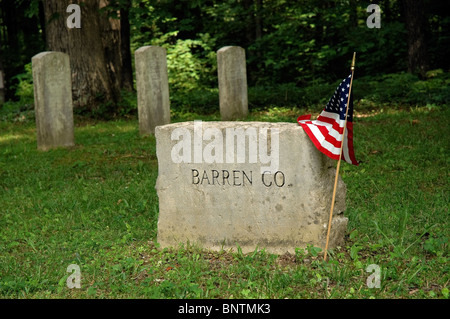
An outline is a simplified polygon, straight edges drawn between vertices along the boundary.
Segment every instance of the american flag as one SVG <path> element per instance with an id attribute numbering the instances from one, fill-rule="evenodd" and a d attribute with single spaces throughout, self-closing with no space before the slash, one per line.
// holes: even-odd
<path id="1" fill-rule="evenodd" d="M 347 124 L 344 139 L 342 153 L 342 159 L 351 164 L 359 165 L 355 158 L 353 146 L 353 101 L 350 87 L 352 74 L 351 74 L 342 81 L 327 104 L 325 108 L 316 120 L 310 121 L 311 115 L 305 115 L 298 117 L 297 121 L 303 128 L 319 151 L 333 159 L 339 160 L 342 142 L 342 135 L 344 130 L 346 110 L 348 99 L 348 95 L 350 94 L 349 108 L 347 116 Z"/>

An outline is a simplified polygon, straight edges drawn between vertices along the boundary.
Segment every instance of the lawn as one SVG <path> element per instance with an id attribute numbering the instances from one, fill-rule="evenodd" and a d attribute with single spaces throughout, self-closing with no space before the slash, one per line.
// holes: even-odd
<path id="1" fill-rule="evenodd" d="M 330 251 L 327 263 L 318 247 L 299 248 L 296 254 L 273 255 L 261 249 L 247 255 L 236 251 L 209 252 L 190 245 L 181 245 L 172 249 L 161 249 L 156 242 L 158 199 L 154 186 L 157 176 L 157 162 L 154 137 L 140 137 L 136 117 L 122 118 L 106 122 L 77 118 L 75 131 L 76 147 L 42 152 L 36 149 L 35 125 L 32 117 L 18 116 L 0 120 L 0 298 L 269 298 L 273 299 L 322 298 L 449 298 L 449 161 L 450 109 L 446 106 L 432 106 L 415 108 L 388 107 L 376 112 L 356 113 L 354 128 L 356 157 L 362 163 L 357 167 L 342 163 L 341 174 L 348 188 L 346 216 L 350 219 L 345 245 Z M 251 112 L 249 120 L 295 122 L 297 116 L 309 112 L 293 108 L 274 108 Z M 69 289 L 66 284 L 67 266 L 77 264 L 81 272 L 81 288 Z M 217 120 L 219 114 L 205 116 L 173 112 L 173 121 L 200 119 Z M 367 272 L 369 265 L 380 270 L 380 288 L 370 287 L 375 273 Z"/>

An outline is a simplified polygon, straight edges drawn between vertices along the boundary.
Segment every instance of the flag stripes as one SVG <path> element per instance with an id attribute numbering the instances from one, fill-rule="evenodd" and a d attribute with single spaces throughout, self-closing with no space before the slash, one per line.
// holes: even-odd
<path id="1" fill-rule="evenodd" d="M 311 121 L 311 115 L 298 116 L 297 121 L 302 127 L 315 145 L 317 149 L 332 159 L 339 160 L 341 149 L 342 146 L 342 159 L 351 164 L 358 165 L 358 162 L 356 161 L 353 147 L 353 124 L 352 120 L 353 114 L 352 105 L 352 96 L 350 96 L 350 106 L 347 115 L 347 122 L 344 137 L 343 135 L 345 122 L 345 117 L 349 91 L 351 74 L 348 78 L 344 79 L 337 89 L 325 108 L 315 121 Z"/>

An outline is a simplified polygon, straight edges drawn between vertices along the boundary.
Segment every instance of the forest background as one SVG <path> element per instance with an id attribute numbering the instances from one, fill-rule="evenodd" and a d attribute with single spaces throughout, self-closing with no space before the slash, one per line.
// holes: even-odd
<path id="1" fill-rule="evenodd" d="M 390 0 L 378 1 L 381 11 L 381 28 L 368 28 L 367 21 L 371 13 L 366 10 L 371 1 L 341 0 L 276 0 L 272 1 L 256 0 L 179 0 L 149 1 L 116 0 L 106 1 L 8 0 L 0 3 L 0 70 L 4 73 L 5 87 L 0 94 L 0 102 L 6 101 L 6 108 L 21 111 L 33 109 L 33 92 L 31 70 L 31 57 L 42 51 L 51 50 L 69 53 L 72 67 L 74 108 L 76 113 L 105 118 L 136 113 L 134 73 L 134 51 L 144 45 L 157 45 L 167 48 L 171 101 L 171 108 L 175 111 L 209 114 L 218 110 L 216 51 L 225 45 L 237 45 L 246 49 L 250 109 L 278 107 L 306 107 L 326 103 L 332 87 L 347 75 L 352 53 L 357 52 L 355 97 L 361 109 L 382 107 L 383 102 L 397 105 L 433 105 L 446 103 L 450 97 L 448 82 L 450 39 L 450 5 L 444 1 L 420 0 Z M 66 28 L 67 6 L 72 3 L 81 3 L 81 29 Z"/>

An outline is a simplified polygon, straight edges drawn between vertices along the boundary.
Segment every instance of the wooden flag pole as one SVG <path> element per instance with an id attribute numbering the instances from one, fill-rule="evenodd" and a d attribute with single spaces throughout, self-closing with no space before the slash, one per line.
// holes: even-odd
<path id="1" fill-rule="evenodd" d="M 354 52 L 351 67 L 351 78 L 350 82 L 349 93 L 346 110 L 344 128 L 343 127 L 342 141 L 340 151 L 339 159 L 337 165 L 334 186 L 331 207 L 329 217 L 328 227 L 326 240 L 326 244 L 324 254 L 324 260 L 326 261 L 331 227 L 332 217 L 334 208 L 335 198 L 338 180 L 340 166 L 343 148 L 345 134 L 346 130 L 348 110 L 350 106 L 350 101 L 352 85 L 353 77 L 355 66 L 355 60 L 356 52 Z"/>

